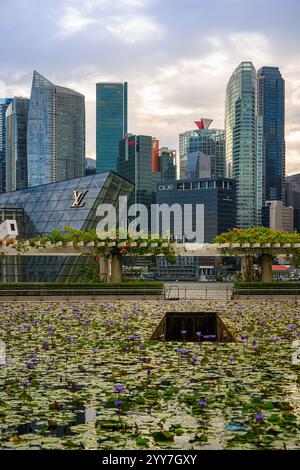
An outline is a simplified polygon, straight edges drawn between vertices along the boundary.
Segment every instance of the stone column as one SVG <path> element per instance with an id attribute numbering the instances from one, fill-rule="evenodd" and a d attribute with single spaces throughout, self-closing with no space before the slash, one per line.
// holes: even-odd
<path id="1" fill-rule="evenodd" d="M 242 277 L 243 281 L 247 281 L 248 282 L 252 281 L 252 276 L 253 258 L 251 257 L 246 255 L 242 257 L 241 267 L 242 273 Z"/>
<path id="2" fill-rule="evenodd" d="M 272 272 L 272 256 L 270 255 L 263 255 L 261 258 L 261 274 L 262 274 L 261 278 L 262 282 L 269 283 L 270 283 L 273 281 Z"/>
<path id="3" fill-rule="evenodd" d="M 122 272 L 122 255 L 118 255 L 114 254 L 112 255 L 111 264 L 111 282 L 114 283 L 120 283 L 123 281 Z"/>
<path id="4" fill-rule="evenodd" d="M 99 275 L 101 282 L 108 282 L 108 269 L 109 271 L 108 259 L 103 257 L 104 256 L 100 256 L 99 263 Z"/>

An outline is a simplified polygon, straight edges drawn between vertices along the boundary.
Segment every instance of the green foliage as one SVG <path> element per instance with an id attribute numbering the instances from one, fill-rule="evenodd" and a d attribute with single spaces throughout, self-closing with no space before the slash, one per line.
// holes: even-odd
<path id="1" fill-rule="evenodd" d="M 126 255 L 134 257 L 149 254 L 155 257 L 159 255 L 165 256 L 168 262 L 175 263 L 175 251 L 172 245 L 172 239 L 168 239 L 161 237 L 156 237 L 140 238 L 136 239 L 129 236 L 122 238 L 118 232 L 112 237 L 99 238 L 95 230 L 78 230 L 68 226 L 64 226 L 64 232 L 54 229 L 44 237 L 38 236 L 28 241 L 31 247 L 38 247 L 37 241 L 41 247 L 45 247 L 48 241 L 54 244 L 60 242 L 64 245 L 70 241 L 76 245 L 81 242 L 86 243 L 92 242 L 98 245 L 100 241 L 102 246 L 95 246 L 87 255 L 91 256 L 95 261 L 95 254 L 100 255 L 107 259 L 112 255 Z M 15 247 L 18 252 L 26 251 L 27 247 L 23 240 L 17 240 Z M 115 246 L 108 246 L 112 243 L 115 243 Z M 119 242 L 122 245 L 118 246 Z"/>
<path id="2" fill-rule="evenodd" d="M 244 230 L 235 228 L 218 236 L 214 238 L 213 243 L 221 243 L 219 244 L 228 243 L 251 243 L 249 244 L 260 243 L 262 244 L 267 243 L 271 243 L 289 244 L 293 245 L 299 243 L 300 243 L 300 234 L 295 232 L 291 233 L 284 231 L 276 230 L 259 226 L 261 227 L 255 227 Z"/>
<path id="3" fill-rule="evenodd" d="M 73 290 L 92 290 L 101 288 L 106 289 L 113 289 L 117 288 L 125 290 L 129 288 L 142 289 L 163 289 L 163 283 L 157 282 L 131 281 L 130 282 L 118 283 L 111 284 L 111 283 L 68 283 L 4 283 L 0 283 L 0 290 L 22 290 L 26 291 L 35 290 L 48 290 L 63 289 L 64 291 Z"/>
<path id="4" fill-rule="evenodd" d="M 300 282 L 283 282 L 275 281 L 271 283 L 253 282 L 235 282 L 234 287 L 235 292 L 241 295 L 289 295 L 291 296 L 300 295 Z"/>
<path id="5" fill-rule="evenodd" d="M 238 288 L 265 288 L 280 289 L 284 288 L 285 289 L 292 289 L 299 288 L 300 290 L 300 282 L 287 282 L 275 281 L 271 283 L 255 282 L 237 282 L 233 285 Z"/>

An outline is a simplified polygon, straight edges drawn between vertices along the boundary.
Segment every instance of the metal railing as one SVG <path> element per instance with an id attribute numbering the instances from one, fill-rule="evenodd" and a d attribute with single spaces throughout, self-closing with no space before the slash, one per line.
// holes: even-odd
<path id="1" fill-rule="evenodd" d="M 165 300 L 231 300 L 233 297 L 233 286 L 220 287 L 206 286 L 191 286 L 185 285 L 183 286 L 165 286 L 164 290 L 164 294 Z"/>

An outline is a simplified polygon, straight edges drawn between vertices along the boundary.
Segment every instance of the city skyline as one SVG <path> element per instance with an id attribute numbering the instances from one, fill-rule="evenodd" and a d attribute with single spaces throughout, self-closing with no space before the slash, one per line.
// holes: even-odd
<path id="1" fill-rule="evenodd" d="M 36 69 L 56 83 L 61 83 L 85 95 L 87 103 L 87 156 L 96 157 L 95 129 L 96 125 L 96 83 L 103 81 L 129 81 L 129 122 L 128 131 L 138 134 L 154 135 L 160 139 L 161 144 L 178 149 L 178 133 L 193 129 L 193 122 L 203 116 L 213 117 L 215 127 L 224 128 L 226 82 L 241 61 L 252 61 L 257 70 L 264 66 L 278 66 L 286 81 L 287 174 L 300 172 L 300 64 L 297 44 L 299 37 L 296 21 L 299 5 L 291 1 L 265 1 L 263 5 L 255 0 L 250 2 L 231 0 L 225 3 L 217 0 L 213 5 L 206 4 L 205 9 L 194 0 L 189 0 L 183 5 L 176 1 L 162 0 L 119 0 L 112 6 L 105 0 L 64 0 L 60 2 L 46 0 L 39 8 L 39 23 L 35 24 L 26 20 L 37 2 L 33 0 L 29 3 L 17 0 L 12 5 L 5 1 L 1 8 L 9 26 L 0 33 L 5 36 L 0 45 L 4 62 L 0 79 L 6 84 L 6 96 L 29 96 L 32 70 Z M 204 10 L 206 19 L 199 34 L 198 21 Z M 212 14 L 212 9 L 219 12 L 219 18 Z M 17 35 L 10 36 L 15 30 L 23 31 Z M 18 27 L 19 17 L 23 23 Z"/>

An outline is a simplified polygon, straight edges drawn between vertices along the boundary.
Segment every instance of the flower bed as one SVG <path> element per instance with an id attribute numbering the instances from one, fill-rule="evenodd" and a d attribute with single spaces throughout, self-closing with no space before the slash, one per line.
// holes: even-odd
<path id="1" fill-rule="evenodd" d="M 299 428 L 300 424 L 300 366 L 292 362 L 293 342 L 299 338 L 299 307 L 290 302 L 272 304 L 271 302 L 250 303 L 236 302 L 176 302 L 177 311 L 217 311 L 238 340 L 234 343 L 215 343 L 209 334 L 198 343 L 200 331 L 195 338 L 195 343 L 150 341 L 149 339 L 166 311 L 170 311 L 170 304 L 165 302 L 128 302 L 70 304 L 66 303 L 38 304 L 34 303 L 14 304 L 2 303 L 0 317 L 0 339 L 6 343 L 6 367 L 0 365 L 0 449 L 130 449 L 141 448 L 162 449 L 257 449 L 294 449 L 300 446 Z"/>

